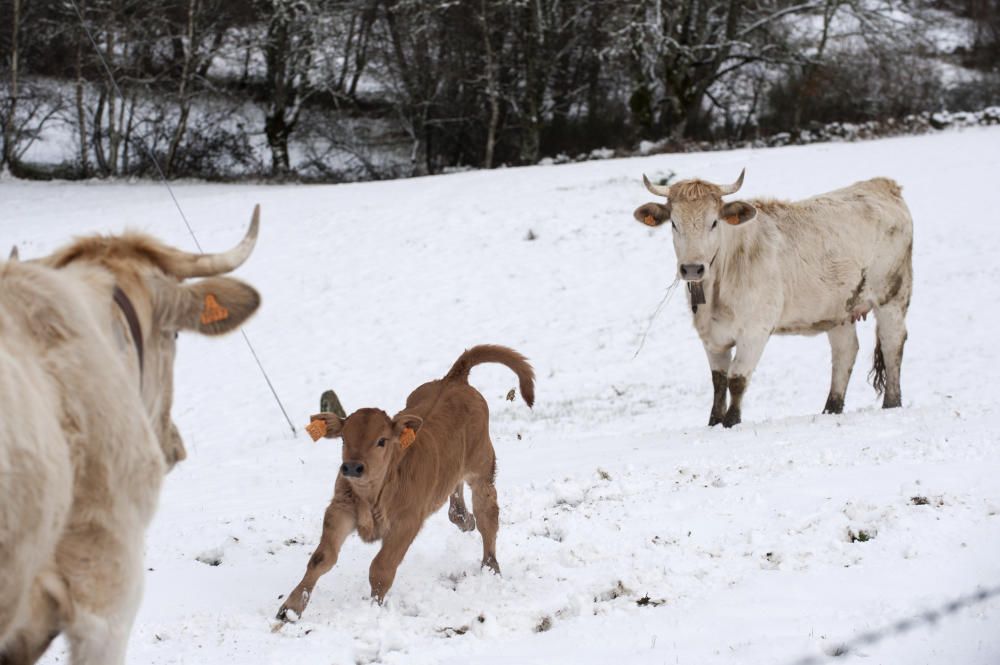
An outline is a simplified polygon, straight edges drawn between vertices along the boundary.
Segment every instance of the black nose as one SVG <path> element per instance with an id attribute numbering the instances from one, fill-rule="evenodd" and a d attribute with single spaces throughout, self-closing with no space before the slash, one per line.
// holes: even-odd
<path id="1" fill-rule="evenodd" d="M 363 474 L 364 468 L 364 464 L 359 462 L 350 461 L 342 464 L 341 469 L 341 473 L 346 477 L 359 477 Z"/>
<path id="2" fill-rule="evenodd" d="M 681 276 L 684 280 L 691 281 L 699 280 L 703 278 L 705 271 L 705 264 L 683 264 L 680 266 Z"/>

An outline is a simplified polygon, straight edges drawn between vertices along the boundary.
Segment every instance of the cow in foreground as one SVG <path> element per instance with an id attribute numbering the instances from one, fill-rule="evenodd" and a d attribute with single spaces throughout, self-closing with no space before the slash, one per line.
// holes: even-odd
<path id="1" fill-rule="evenodd" d="M 258 233 L 259 211 L 255 210 L 250 229 L 238 247 L 218 255 L 192 255 L 173 249 L 143 234 L 82 238 L 45 258 L 27 262 L 13 260 L 0 264 L 0 661 L 4 665 L 33 664 L 58 634 L 65 632 L 75 665 L 120 665 L 124 660 L 129 633 L 140 600 L 143 581 L 144 532 L 154 513 L 163 475 L 187 454 L 171 415 L 176 335 L 183 329 L 214 336 L 235 329 L 259 307 L 260 297 L 252 287 L 221 274 L 234 270 L 250 256 Z"/>
<path id="2" fill-rule="evenodd" d="M 335 565 L 344 540 L 356 530 L 364 542 L 382 541 L 381 549 L 371 564 L 369 575 L 371 597 L 381 603 L 391 586 L 402 559 L 427 517 L 439 509 L 450 496 L 449 519 L 465 532 L 478 527 L 483 543 L 483 565 L 499 575 L 495 546 L 500 517 L 494 480 L 496 472 L 494 449 L 489 434 L 489 414 L 486 400 L 467 381 L 470 368 L 482 363 L 500 363 L 511 369 L 518 377 L 522 397 L 530 408 L 534 400 L 533 370 L 522 355 L 506 347 L 482 344 L 464 352 L 443 379 L 426 382 L 409 395 L 405 409 L 392 418 L 378 408 L 359 409 L 345 419 L 331 413 L 320 413 L 312 417 L 325 423 L 326 438 L 343 438 L 343 462 L 335 486 L 335 494 L 325 513 L 321 541 L 309 561 L 304 576 L 279 609 L 277 619 L 294 622 L 302 615 L 317 581 Z M 464 484 L 471 487 L 473 508 L 470 516 L 464 500 Z"/>
<path id="3" fill-rule="evenodd" d="M 906 335 L 905 319 L 912 291 L 912 220 L 898 184 L 887 178 L 876 178 L 796 202 L 761 199 L 725 202 L 721 197 L 738 192 L 745 176 L 743 172 L 733 185 L 721 186 L 700 180 L 685 180 L 669 186 L 654 185 L 644 176 L 645 187 L 654 195 L 666 197 L 666 203 L 648 203 L 635 210 L 634 218 L 652 227 L 670 222 L 680 278 L 687 282 L 694 323 L 706 351 L 715 391 L 709 424 L 731 427 L 741 421 L 742 396 L 771 334 L 827 335 L 832 349 L 832 381 L 823 413 L 842 413 L 847 385 L 859 347 L 854 324 L 873 310 L 878 326 L 872 374 L 875 389 L 884 396 L 883 408 L 901 406 L 900 369 Z"/>

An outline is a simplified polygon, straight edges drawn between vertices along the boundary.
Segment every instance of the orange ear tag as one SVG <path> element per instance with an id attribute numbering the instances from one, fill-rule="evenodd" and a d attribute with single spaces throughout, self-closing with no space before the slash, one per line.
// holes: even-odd
<path id="1" fill-rule="evenodd" d="M 732 216 L 726 217 L 725 220 L 728 224 L 733 225 L 739 225 L 740 221 L 739 222 L 739 218 L 736 214 Z"/>
<path id="2" fill-rule="evenodd" d="M 208 325 L 229 318 L 229 310 L 219 303 L 213 294 L 206 294 L 204 301 L 204 307 L 201 315 L 200 320 L 203 325 Z"/>
<path id="3" fill-rule="evenodd" d="M 314 442 L 325 436 L 327 432 L 326 422 L 319 419 L 312 420 L 305 428 L 305 429 L 309 434 Z"/>
<path id="4" fill-rule="evenodd" d="M 416 437 L 416 433 L 409 427 L 405 427 L 400 436 L 400 443 L 401 449 L 407 449 L 414 442 Z"/>
<path id="5" fill-rule="evenodd" d="M 643 220 L 644 224 L 648 226 L 656 226 L 656 222 L 653 216 L 649 215 L 646 215 Z"/>

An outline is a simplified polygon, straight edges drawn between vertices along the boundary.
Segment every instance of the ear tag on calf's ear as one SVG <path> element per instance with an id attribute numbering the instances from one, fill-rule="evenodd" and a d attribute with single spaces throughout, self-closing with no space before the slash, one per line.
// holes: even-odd
<path id="1" fill-rule="evenodd" d="M 213 294 L 210 293 L 205 296 L 204 303 L 204 307 L 201 315 L 200 320 L 203 325 L 209 325 L 229 318 L 229 310 L 219 303 Z"/>
<path id="2" fill-rule="evenodd" d="M 416 437 L 416 433 L 409 427 L 405 427 L 400 436 L 400 444 L 401 448 L 405 450 L 414 442 Z"/>
<path id="3" fill-rule="evenodd" d="M 311 421 L 305 428 L 314 442 L 326 435 L 327 431 L 326 422 L 319 419 Z"/>
<path id="4" fill-rule="evenodd" d="M 725 220 L 728 224 L 733 225 L 739 225 L 740 221 L 738 215 L 731 215 L 733 216 L 726 217 Z"/>
<path id="5" fill-rule="evenodd" d="M 647 225 L 648 226 L 656 226 L 656 221 L 652 215 L 646 215 L 643 220 L 643 223 Z"/>

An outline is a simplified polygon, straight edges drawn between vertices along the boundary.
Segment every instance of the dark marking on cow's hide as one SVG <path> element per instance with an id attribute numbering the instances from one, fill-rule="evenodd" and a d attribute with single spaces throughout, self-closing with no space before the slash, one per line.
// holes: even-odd
<path id="1" fill-rule="evenodd" d="M 847 318 L 842 319 L 824 319 L 813 322 L 794 322 L 774 329 L 773 334 L 811 335 L 826 332 L 851 320 Z"/>
<path id="2" fill-rule="evenodd" d="M 867 270 L 862 268 L 860 280 L 850 296 L 845 303 L 845 310 L 849 313 L 862 304 L 862 293 L 866 284 L 867 274 Z"/>
<path id="3" fill-rule="evenodd" d="M 698 306 L 706 303 L 702 282 L 688 282 L 687 286 L 690 296 L 690 300 L 693 313 L 697 313 L 697 308 Z"/>
<path id="4" fill-rule="evenodd" d="M 712 374 L 713 388 L 714 392 L 713 399 L 713 404 L 710 416 L 709 426 L 713 426 L 723 421 L 726 414 L 728 380 L 727 376 L 724 372 L 713 370 Z"/>
<path id="5" fill-rule="evenodd" d="M 898 262 L 889 273 L 887 279 L 887 288 L 884 297 L 880 299 L 880 305 L 884 305 L 895 300 L 902 289 L 907 277 L 912 273 L 912 240 Z M 906 306 L 908 308 L 910 294 L 908 292 Z"/>

